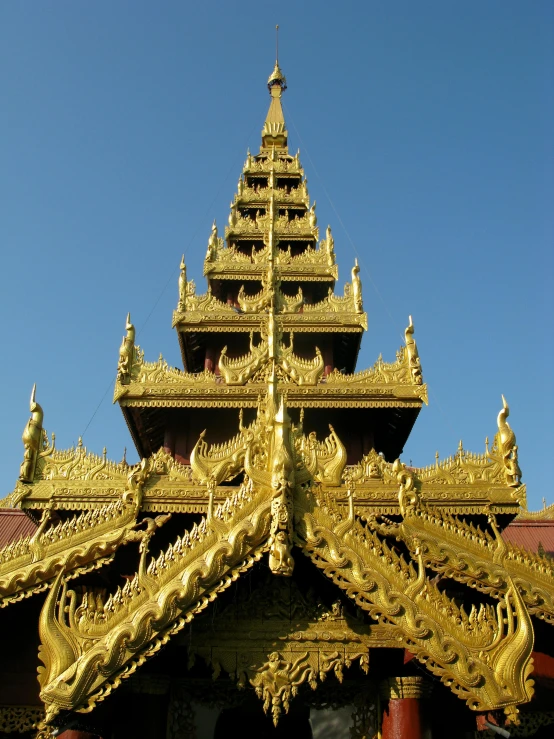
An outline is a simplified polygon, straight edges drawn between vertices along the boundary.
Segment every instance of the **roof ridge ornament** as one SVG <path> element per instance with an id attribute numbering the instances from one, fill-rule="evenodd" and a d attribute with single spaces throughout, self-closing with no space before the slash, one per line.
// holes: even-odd
<path id="1" fill-rule="evenodd" d="M 37 458 L 43 442 L 43 426 L 42 426 L 44 414 L 41 406 L 36 400 L 36 382 L 33 386 L 30 401 L 30 410 L 31 416 L 26 425 L 23 432 L 22 439 L 24 447 L 24 458 L 20 468 L 19 480 L 28 483 L 33 482 Z"/>

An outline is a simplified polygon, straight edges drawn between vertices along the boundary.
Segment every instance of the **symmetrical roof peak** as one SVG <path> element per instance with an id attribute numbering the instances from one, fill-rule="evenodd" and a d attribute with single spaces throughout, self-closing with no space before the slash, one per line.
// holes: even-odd
<path id="1" fill-rule="evenodd" d="M 268 88 L 271 96 L 271 100 L 270 104 L 262 132 L 262 149 L 276 147 L 282 149 L 287 149 L 288 132 L 286 130 L 284 117 L 281 102 L 282 93 L 287 89 L 286 79 L 281 70 L 277 60 L 275 66 L 268 80 Z"/>

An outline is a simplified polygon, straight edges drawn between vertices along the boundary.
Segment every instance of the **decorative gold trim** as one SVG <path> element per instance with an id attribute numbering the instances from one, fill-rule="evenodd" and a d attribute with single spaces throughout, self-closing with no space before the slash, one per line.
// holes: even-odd
<path id="1" fill-rule="evenodd" d="M 380 686 L 381 698 L 394 700 L 408 698 L 421 699 L 430 697 L 433 687 L 432 682 L 422 677 L 414 677 L 409 676 L 405 677 L 395 677 L 389 678 L 381 682 Z"/>
<path id="2" fill-rule="evenodd" d="M 16 705 L 0 705 L 0 732 L 11 733 L 25 733 L 37 728 L 38 724 L 44 719 L 44 708 L 40 706 Z"/>
<path id="3" fill-rule="evenodd" d="M 97 598 L 89 599 L 85 594 L 79 605 L 75 593 L 68 591 L 61 571 L 46 600 L 40 617 L 39 628 L 41 639 L 40 657 L 45 666 L 39 670 L 41 698 L 46 704 L 48 721 L 61 710 L 74 710 L 92 707 L 141 664 L 179 630 L 221 590 L 229 586 L 239 573 L 253 564 L 263 553 L 262 546 L 269 533 L 269 500 L 253 498 L 244 490 L 215 514 L 221 525 L 215 530 L 209 528 L 206 518 L 172 545 L 140 572 L 122 589 L 100 604 Z"/>
<path id="4" fill-rule="evenodd" d="M 45 588 L 45 584 L 52 580 L 61 572 L 67 569 L 72 571 L 73 576 L 97 567 L 111 557 L 119 545 L 125 541 L 128 533 L 135 523 L 138 508 L 133 502 L 126 503 L 119 499 L 102 507 L 90 510 L 48 528 L 52 509 L 52 503 L 45 505 L 41 524 L 33 536 L 27 536 L 10 543 L 0 551 L 0 607 L 28 596 Z"/>
<path id="5" fill-rule="evenodd" d="M 367 521 L 372 528 L 386 535 L 393 535 L 404 542 L 413 555 L 418 548 L 426 566 L 442 574 L 500 599 L 505 597 L 512 581 L 516 582 L 528 612 L 554 625 L 554 565 L 552 561 L 504 541 L 497 527 L 495 517 L 489 510 L 489 520 L 494 536 L 456 518 L 450 512 L 428 507 L 419 502 L 408 511 L 404 511 L 404 519 L 400 525 L 380 517 L 381 523 L 371 518 Z"/>
<path id="6" fill-rule="evenodd" d="M 479 613 L 469 617 L 425 576 L 421 547 L 417 554 L 417 570 L 410 566 L 374 533 L 351 518 L 347 529 L 344 517 L 328 499 L 325 509 L 314 499 L 312 503 L 306 498 L 303 503 L 305 512 L 298 530 L 298 543 L 312 560 L 362 608 L 372 616 L 396 626 L 399 639 L 421 661 L 457 694 L 464 698 L 472 710 L 490 710 L 500 708 L 512 711 L 517 704 L 529 701 L 533 694 L 533 681 L 529 679 L 532 668 L 533 631 L 530 617 L 518 590 L 510 579 L 504 607 L 498 604 L 496 617 L 490 606 L 482 605 Z"/>

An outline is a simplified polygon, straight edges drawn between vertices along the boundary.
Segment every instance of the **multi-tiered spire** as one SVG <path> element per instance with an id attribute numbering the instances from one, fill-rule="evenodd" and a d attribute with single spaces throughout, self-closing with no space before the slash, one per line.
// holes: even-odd
<path id="1" fill-rule="evenodd" d="M 374 446 L 388 458 L 398 456 L 426 396 L 417 353 L 410 326 L 408 345 L 400 351 L 396 362 L 388 365 L 379 360 L 373 369 L 353 375 L 363 332 L 367 329 L 367 317 L 363 310 L 360 269 L 356 261 L 342 295 L 334 294 L 338 276 L 333 235 L 329 225 L 321 241 L 315 203 L 310 200 L 307 180 L 298 153 L 291 155 L 281 101 L 287 82 L 277 60 L 267 83 L 271 98 L 257 155 L 248 152 L 222 237 L 215 221 L 211 227 L 204 267 L 209 289 L 199 296 L 194 281 L 187 279 L 184 257 L 180 264 L 178 305 L 172 320 L 178 334 L 186 373 L 165 369 L 163 362 L 154 365 L 144 364 L 140 354 L 133 373 L 121 375 L 116 393 L 141 454 L 153 453 L 164 441 L 158 424 L 150 422 L 154 407 L 189 407 L 191 432 L 198 430 L 194 408 L 255 408 L 268 376 L 275 370 L 279 385 L 287 394 L 289 407 L 306 410 L 318 432 L 325 432 L 329 418 L 351 436 L 353 426 L 343 418 L 341 399 L 358 415 L 357 426 L 364 431 L 354 444 L 364 454 Z M 185 463 L 190 457 L 190 441 L 168 446 Z M 379 425 L 368 419 L 370 409 L 383 419 Z"/>
<path id="2" fill-rule="evenodd" d="M 398 458 L 427 394 L 411 318 L 396 360 L 355 373 L 357 353 L 366 325 L 358 261 L 342 296 L 333 292 L 338 277 L 331 228 L 322 241 L 299 155 L 290 156 L 281 100 L 287 82 L 277 63 L 268 83 L 271 99 L 258 154 L 247 156 L 223 235 L 212 225 L 204 268 L 208 292 L 199 296 L 181 258 L 174 323 L 181 344 L 184 371 L 143 359 L 129 314 L 119 354 L 115 393 L 142 461 L 134 467 L 88 453 L 80 440 L 76 448 L 59 452 L 42 429 L 43 413 L 32 391 L 31 416 L 24 433 L 25 458 L 10 502 L 42 517 L 36 532 L 0 550 L 0 606 L 48 589 L 39 621 L 41 698 L 47 723 L 92 709 L 249 569 L 255 584 L 262 555 L 273 574 L 291 578 L 305 590 L 316 566 L 328 576 L 335 600 L 324 605 L 327 591 L 317 592 L 317 610 L 300 621 L 290 608 L 284 626 L 272 634 L 273 614 L 248 624 L 238 620 L 241 641 L 230 648 L 226 630 L 213 628 L 215 612 L 207 610 L 210 625 L 207 645 L 187 637 L 182 643 L 213 660 L 214 678 L 221 670 L 262 696 L 275 721 L 303 682 L 313 687 L 332 670 L 338 676 L 356 660 L 367 673 L 370 648 L 406 648 L 475 709 L 486 711 L 503 708 L 513 717 L 516 705 L 531 699 L 532 614 L 554 624 L 552 569 L 546 560 L 511 549 L 501 539 L 495 514 L 515 514 L 526 499 L 505 400 L 494 441 L 482 454 L 467 453 L 461 444 L 454 456 L 418 470 Z M 489 533 L 456 518 L 457 514 L 479 517 Z M 165 665 L 182 681 L 182 659 L 167 659 Z M 117 551 L 128 543 L 136 546 L 126 559 Z M 360 612 L 342 617 L 353 599 Z M 459 586 L 471 585 L 460 606 Z M 430 569 L 447 582 L 439 590 Z M 449 593 L 448 579 L 457 580 L 455 595 Z M 148 548 L 156 532 L 155 557 Z M 403 652 L 390 664 L 405 664 Z"/>

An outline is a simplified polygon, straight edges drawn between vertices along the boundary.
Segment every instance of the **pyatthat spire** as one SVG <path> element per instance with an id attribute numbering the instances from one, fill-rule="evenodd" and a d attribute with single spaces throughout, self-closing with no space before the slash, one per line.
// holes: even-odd
<path id="1" fill-rule="evenodd" d="M 276 59 L 275 66 L 272 73 L 269 77 L 267 85 L 271 96 L 271 101 L 262 132 L 262 148 L 270 148 L 274 147 L 283 149 L 287 149 L 287 143 L 288 133 L 286 130 L 281 101 L 282 93 L 287 89 L 286 80 L 279 66 L 278 59 Z"/>

